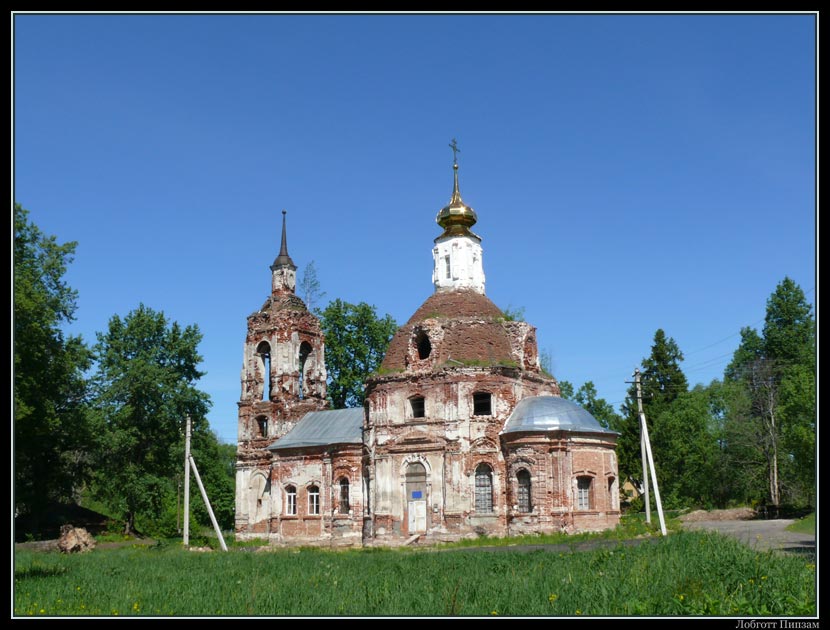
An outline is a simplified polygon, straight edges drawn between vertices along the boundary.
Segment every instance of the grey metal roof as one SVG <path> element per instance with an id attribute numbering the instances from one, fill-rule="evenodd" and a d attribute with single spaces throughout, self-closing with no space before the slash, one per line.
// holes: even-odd
<path id="1" fill-rule="evenodd" d="M 571 431 L 576 432 L 605 433 L 612 434 L 617 433 L 602 427 L 596 419 L 587 411 L 575 403 L 557 396 L 536 396 L 522 399 L 515 408 L 505 424 L 502 433 L 521 432 Z"/>
<path id="2" fill-rule="evenodd" d="M 269 446 L 268 450 L 273 450 L 311 446 L 320 446 L 332 444 L 362 444 L 362 430 L 364 411 L 361 407 L 345 409 L 309 412 L 285 435 Z"/>

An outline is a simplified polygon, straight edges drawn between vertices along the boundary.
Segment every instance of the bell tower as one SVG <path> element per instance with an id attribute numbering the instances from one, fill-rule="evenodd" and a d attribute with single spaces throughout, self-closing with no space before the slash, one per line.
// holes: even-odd
<path id="1" fill-rule="evenodd" d="M 248 316 L 241 380 L 241 394 L 239 403 L 236 493 L 236 533 L 268 533 L 270 517 L 270 470 L 271 454 L 266 448 L 284 435 L 308 412 L 327 409 L 324 336 L 318 319 L 295 293 L 296 281 L 296 266 L 288 253 L 286 230 L 286 212 L 283 210 L 280 252 L 271 266 L 271 294 L 260 309 Z"/>

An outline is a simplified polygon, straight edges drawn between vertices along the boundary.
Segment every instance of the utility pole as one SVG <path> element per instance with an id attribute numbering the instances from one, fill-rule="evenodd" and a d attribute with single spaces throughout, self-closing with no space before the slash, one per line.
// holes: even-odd
<path id="1" fill-rule="evenodd" d="M 646 446 L 646 436 L 643 430 L 644 423 L 640 420 L 640 448 L 641 452 L 643 493 L 645 504 L 646 522 L 651 524 L 651 512 L 647 461 Z M 640 387 L 639 374 L 639 370 L 635 370 L 635 376 L 637 389 L 638 417 L 644 416 Z"/>
<path id="2" fill-rule="evenodd" d="M 635 369 L 634 375 L 637 394 L 638 410 L 640 422 L 641 436 L 641 453 L 644 447 L 651 476 L 654 488 L 655 498 L 660 524 L 662 536 L 666 536 L 667 534 L 659 490 L 645 415 L 642 403 L 642 397 L 640 373 L 639 369 Z M 644 484 L 648 483 L 646 471 L 646 458 L 643 459 L 644 475 Z M 647 517 L 650 523 L 649 500 L 648 493 L 646 495 Z"/>
<path id="3" fill-rule="evenodd" d="M 228 551 L 227 547 L 207 495 L 196 466 L 195 460 L 190 455 L 190 463 L 192 467 L 196 481 L 215 531 L 220 542 L 221 547 L 223 551 Z"/>
<path id="4" fill-rule="evenodd" d="M 177 477 L 177 486 L 176 525 L 177 533 L 181 534 L 182 530 L 180 525 L 181 519 L 181 494 L 182 486 L 181 479 Z"/>
<path id="5" fill-rule="evenodd" d="M 219 539 L 221 547 L 223 551 L 228 551 L 227 547 L 209 501 L 206 491 L 202 483 L 195 461 L 192 456 L 190 447 L 191 439 L 191 418 L 187 414 L 186 419 L 185 448 L 185 463 L 184 492 L 183 543 L 185 547 L 189 546 L 189 510 L 190 488 L 190 472 L 191 466 L 195 476 L 199 489 L 215 531 Z"/>
<path id="6" fill-rule="evenodd" d="M 189 530 L 190 476 L 190 464 L 191 418 L 187 414 L 186 419 L 185 448 L 184 479 L 184 504 L 183 527 L 183 544 L 185 547 L 189 546 Z"/>

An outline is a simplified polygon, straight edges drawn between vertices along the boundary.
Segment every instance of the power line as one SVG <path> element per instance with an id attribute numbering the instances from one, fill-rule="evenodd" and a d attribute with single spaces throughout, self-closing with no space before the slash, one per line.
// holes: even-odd
<path id="1" fill-rule="evenodd" d="M 720 344 L 734 337 L 740 336 L 740 330 L 739 332 L 731 334 L 708 345 L 683 353 L 686 356 L 692 355 Z M 766 316 L 765 316 L 750 324 L 749 326 L 753 327 L 766 320 Z M 815 291 L 815 287 L 814 287 L 804 291 L 805 298 L 806 295 Z"/>
<path id="2" fill-rule="evenodd" d="M 723 359 L 727 357 L 731 357 L 734 356 L 734 352 L 729 352 L 722 354 L 684 368 L 683 372 L 689 372 L 707 368 L 715 365 Z"/>

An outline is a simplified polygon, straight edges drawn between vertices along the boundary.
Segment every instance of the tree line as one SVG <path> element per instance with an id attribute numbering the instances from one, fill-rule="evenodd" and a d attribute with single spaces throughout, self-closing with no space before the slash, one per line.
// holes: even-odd
<path id="1" fill-rule="evenodd" d="M 762 332 L 747 326 L 740 331 L 741 340 L 721 379 L 691 387 L 680 365 L 684 357 L 677 343 L 661 329 L 656 331 L 650 353 L 642 362 L 643 400 L 663 502 L 670 507 L 725 507 L 734 505 L 814 507 L 816 482 L 816 367 L 816 326 L 813 310 L 802 289 L 791 278 L 783 278 L 768 299 Z M 562 395 L 576 401 L 594 415 L 602 425 L 620 432 L 617 448 L 620 476 L 640 484 L 642 477 L 638 407 L 633 384 L 619 413 L 598 396 L 591 381 L 575 392 L 572 383 L 561 382 Z"/>
<path id="2" fill-rule="evenodd" d="M 47 519 L 56 502 L 97 506 L 122 524 L 123 531 L 175 536 L 183 474 L 184 418 L 189 414 L 193 423 L 192 449 L 221 527 L 233 528 L 235 444 L 222 444 L 208 426 L 209 396 L 198 388 L 201 332 L 196 324 L 183 326 L 143 303 L 124 316 L 114 315 L 91 346 L 79 337 L 64 334 L 63 327 L 74 320 L 78 295 L 63 279 L 78 244 L 61 243 L 42 233 L 19 204 L 14 205 L 14 514 L 27 517 L 31 530 Z M 742 328 L 741 341 L 721 379 L 691 388 L 680 366 L 684 357 L 676 342 L 661 329 L 656 331 L 650 354 L 642 360 L 643 399 L 662 496 L 667 507 L 721 507 L 734 504 L 815 505 L 816 465 L 816 324 L 812 308 L 798 284 L 786 277 L 768 299 L 763 329 Z M 374 306 L 334 299 L 322 310 L 317 305 L 323 297 L 313 261 L 306 267 L 297 289 L 319 319 L 325 336 L 330 407 L 362 406 L 364 378 L 377 370 L 397 325 L 390 315 L 379 316 Z M 637 405 L 633 385 L 619 411 L 601 397 L 590 380 L 578 388 L 564 380 L 560 382 L 561 394 L 583 406 L 604 426 L 620 433 L 617 450 L 621 478 L 638 482 L 642 476 Z M 194 521 L 208 526 L 208 515 L 195 493 L 191 505 Z M 542 369 L 550 373 L 550 354 L 541 352 Z"/>
<path id="3" fill-rule="evenodd" d="M 184 449 L 184 418 L 190 414 L 193 424 L 192 450 L 221 527 L 233 527 L 235 446 L 220 443 L 205 419 L 211 404 L 208 395 L 198 389 L 201 333 L 196 325 L 182 326 L 142 303 L 125 316 L 114 315 L 91 347 L 79 336 L 65 336 L 63 327 L 74 320 L 78 294 L 63 279 L 78 243 L 58 243 L 56 237 L 43 234 L 20 205 L 14 204 L 14 512 L 30 535 L 55 531 L 50 517 L 63 503 L 93 506 L 119 523 L 125 533 L 140 532 L 173 537 L 183 516 L 180 512 Z M 194 491 L 191 507 L 193 522 L 209 524 L 207 512 Z"/>
<path id="4" fill-rule="evenodd" d="M 55 531 L 50 518 L 58 506 L 72 503 L 96 508 L 117 521 L 125 534 L 138 532 L 167 537 L 175 536 L 181 521 L 185 417 L 192 417 L 192 451 L 221 528 L 230 530 L 234 524 L 235 444 L 222 444 L 208 426 L 209 396 L 199 389 L 202 334 L 196 324 L 183 326 L 142 303 L 124 316 L 113 315 L 92 346 L 78 336 L 65 336 L 63 327 L 74 320 L 78 294 L 63 279 L 77 247 L 75 242 L 59 244 L 56 237 L 44 235 L 18 203 L 14 207 L 14 513 L 26 527 L 19 534 Z M 316 306 L 323 296 L 313 262 L 308 265 L 297 288 L 320 320 L 327 342 L 328 397 L 332 408 L 363 405 L 363 379 L 378 367 L 397 325 L 390 315 L 379 317 L 374 306 L 334 300 L 321 310 Z M 192 483 L 191 520 L 209 526 L 209 517 Z"/>

